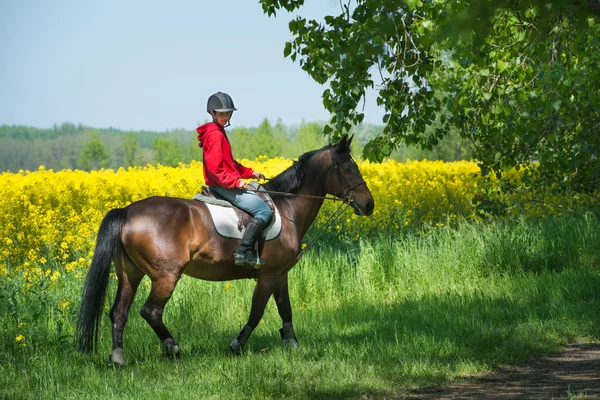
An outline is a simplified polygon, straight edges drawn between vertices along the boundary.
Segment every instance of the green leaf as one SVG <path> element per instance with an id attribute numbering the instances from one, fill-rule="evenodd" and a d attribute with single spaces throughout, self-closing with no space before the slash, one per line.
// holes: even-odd
<path id="1" fill-rule="evenodd" d="M 559 100 L 558 100 L 554 102 L 553 101 L 552 105 L 554 109 L 554 110 L 558 111 L 559 110 L 561 105 L 561 101 Z"/>
<path id="2" fill-rule="evenodd" d="M 497 65 L 499 69 L 500 72 L 503 72 L 509 65 L 510 64 L 506 62 L 501 60 L 497 60 Z"/>
<path id="3" fill-rule="evenodd" d="M 406 0 L 406 3 L 409 9 L 412 10 L 418 7 L 421 7 L 423 4 L 421 0 Z"/>
<path id="4" fill-rule="evenodd" d="M 318 83 L 330 85 L 323 95 L 323 105 L 333 116 L 327 130 L 345 131 L 361 122 L 360 100 L 366 91 L 375 89 L 377 106 L 385 110 L 383 133 L 385 140 L 370 139 L 363 152 L 371 159 L 381 159 L 386 139 L 392 150 L 399 141 L 422 148 L 435 144 L 431 132 L 452 131 L 474 147 L 468 157 L 481 160 L 482 171 L 494 171 L 536 159 L 535 177 L 576 192 L 584 187 L 590 193 L 600 193 L 600 160 L 595 156 L 600 145 L 596 115 L 600 105 L 599 96 L 575 96 L 575 93 L 600 93 L 600 55 L 599 24 L 588 14 L 579 14 L 576 7 L 558 6 L 559 1 L 509 2 L 453 2 L 410 0 L 357 0 L 350 19 L 343 8 L 327 18 L 325 24 L 299 16 L 289 23 L 291 38 L 283 50 L 284 56 L 299 60 L 299 66 Z M 258 0 L 266 11 L 301 7 L 303 0 Z M 415 77 L 414 85 L 406 81 L 404 77 Z M 379 74 L 384 82 L 372 83 Z"/>
<path id="5" fill-rule="evenodd" d="M 291 53 L 292 49 L 292 43 L 288 41 L 288 42 L 285 43 L 284 52 L 284 57 L 288 57 Z"/>

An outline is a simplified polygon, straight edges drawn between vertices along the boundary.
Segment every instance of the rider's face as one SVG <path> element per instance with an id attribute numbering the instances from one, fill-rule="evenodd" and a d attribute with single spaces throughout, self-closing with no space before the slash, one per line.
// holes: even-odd
<path id="1" fill-rule="evenodd" d="M 217 123 L 222 126 L 225 126 L 230 119 L 231 117 L 231 113 L 230 111 L 226 112 L 222 112 L 219 111 L 215 112 L 215 118 Z"/>

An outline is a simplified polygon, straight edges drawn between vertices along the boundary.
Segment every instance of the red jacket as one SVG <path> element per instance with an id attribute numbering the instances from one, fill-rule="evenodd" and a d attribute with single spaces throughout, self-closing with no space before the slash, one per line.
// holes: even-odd
<path id="1" fill-rule="evenodd" d="M 211 122 L 203 125 L 197 128 L 199 145 L 203 150 L 203 169 L 205 181 L 208 186 L 220 186 L 228 188 L 237 188 L 240 183 L 240 178 L 251 178 L 254 171 L 250 168 L 246 167 L 234 160 L 232 153 L 231 146 L 224 128 L 215 123 Z"/>

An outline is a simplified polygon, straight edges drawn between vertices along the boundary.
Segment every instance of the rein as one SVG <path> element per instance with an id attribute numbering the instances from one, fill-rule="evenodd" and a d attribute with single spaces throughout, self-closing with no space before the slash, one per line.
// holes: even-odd
<path id="1" fill-rule="evenodd" d="M 275 191 L 270 191 L 262 189 L 256 190 L 247 188 L 245 190 L 258 193 L 261 192 L 263 193 L 279 195 L 285 197 L 300 197 L 336 201 L 341 201 L 347 204 L 351 204 L 353 201 L 352 191 L 356 188 L 367 184 L 363 179 L 353 186 L 349 185 L 346 179 L 343 178 L 339 170 L 339 168 L 336 162 L 336 158 L 333 154 L 333 147 L 330 143 L 329 149 L 331 158 L 332 159 L 333 169 L 328 172 L 327 179 L 325 184 L 326 188 L 330 182 L 332 174 L 335 171 L 339 183 L 343 190 L 342 196 L 338 196 L 334 195 L 330 196 L 318 196 Z M 265 178 L 265 180 L 270 181 L 270 178 Z"/>
<path id="2" fill-rule="evenodd" d="M 302 248 L 295 261 L 297 263 L 300 259 L 307 251 L 311 249 L 315 242 L 322 236 L 322 232 L 315 236 Z M 339 206 L 330 218 L 326 221 L 325 226 L 327 226 L 336 219 L 348 208 L 349 204 L 345 202 Z"/>
<path id="3" fill-rule="evenodd" d="M 319 196 L 300 194 L 295 194 L 284 192 L 261 190 L 245 189 L 252 192 L 261 193 L 275 194 L 287 197 L 301 197 L 335 201 L 341 201 L 342 203 L 335 211 L 331 217 L 325 222 L 325 226 L 327 226 L 339 217 L 348 207 L 353 201 L 351 190 L 350 189 L 349 195 L 346 199 L 336 196 Z M 315 236 L 302 248 L 295 261 L 296 264 L 306 252 L 311 249 L 314 244 L 322 235 L 322 233 Z M 353 189 L 360 185 L 356 185 Z M 362 182 L 363 185 L 366 182 Z M 347 194 L 345 190 L 344 194 Z"/>
<path id="4" fill-rule="evenodd" d="M 327 200 L 336 201 L 341 201 L 342 203 L 335 211 L 331 217 L 326 221 L 325 226 L 327 226 L 340 216 L 354 201 L 353 196 L 353 190 L 363 185 L 367 185 L 363 179 L 352 187 L 342 175 L 333 153 L 333 147 L 330 143 L 329 149 L 332 162 L 333 168 L 329 170 L 325 186 L 328 187 L 334 170 L 342 191 L 342 196 L 344 197 L 334 195 L 330 196 L 318 196 L 302 194 L 296 194 L 284 192 L 247 189 L 249 191 L 280 195 L 284 197 L 300 197 Z M 296 263 L 307 252 L 322 235 L 322 233 L 313 237 L 301 250 L 296 259 Z"/>
<path id="5" fill-rule="evenodd" d="M 285 197 L 303 197 L 308 198 L 328 200 L 335 201 L 343 201 L 341 202 L 351 201 L 351 199 L 345 199 L 341 197 L 335 196 L 318 196 L 302 194 L 298 194 L 283 192 L 274 191 L 270 191 L 262 189 L 258 190 L 250 189 L 244 189 L 247 191 L 259 193 L 263 193 L 279 195 Z"/>

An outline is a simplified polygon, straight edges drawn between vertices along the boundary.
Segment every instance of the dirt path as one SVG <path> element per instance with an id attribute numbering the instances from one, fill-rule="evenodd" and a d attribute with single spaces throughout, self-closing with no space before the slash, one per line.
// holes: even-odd
<path id="1" fill-rule="evenodd" d="M 600 342 L 591 344 L 571 344 L 565 351 L 519 366 L 505 366 L 499 370 L 474 379 L 468 382 L 454 384 L 448 387 L 419 389 L 405 395 L 400 399 L 420 399 L 424 400 L 441 399 L 496 399 L 500 400 L 515 399 L 600 399 Z"/>

